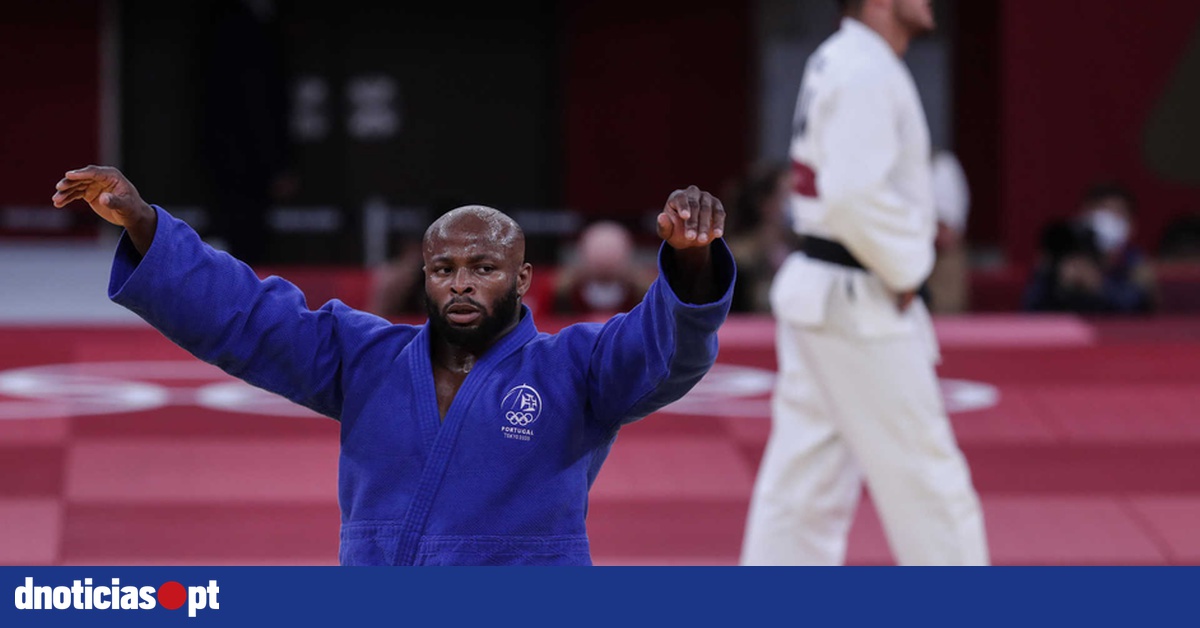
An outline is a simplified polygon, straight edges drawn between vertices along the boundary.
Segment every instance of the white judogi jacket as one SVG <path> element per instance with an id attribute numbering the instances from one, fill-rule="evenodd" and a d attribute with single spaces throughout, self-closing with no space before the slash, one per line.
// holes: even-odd
<path id="1" fill-rule="evenodd" d="M 855 328 L 867 338 L 909 333 L 932 336 L 927 312 L 919 299 L 902 315 L 895 306 L 896 293 L 917 289 L 930 273 L 934 262 L 935 217 L 931 174 L 929 132 L 914 81 L 905 64 L 879 35 L 855 19 L 844 18 L 840 30 L 823 43 L 808 60 L 797 104 L 790 154 L 799 180 L 792 195 L 793 226 L 798 233 L 820 236 L 844 244 L 870 273 L 812 260 L 799 253 L 791 255 L 777 274 L 772 290 L 772 305 L 777 318 L 799 325 L 822 325 L 830 291 L 843 288 L 854 301 Z"/>

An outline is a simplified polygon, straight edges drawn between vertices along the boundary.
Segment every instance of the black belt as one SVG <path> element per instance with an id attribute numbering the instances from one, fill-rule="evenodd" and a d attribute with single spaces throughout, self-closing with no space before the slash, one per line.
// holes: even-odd
<path id="1" fill-rule="evenodd" d="M 866 270 L 864 266 L 853 255 L 849 250 L 838 242 L 810 235 L 803 235 L 798 248 L 808 257 L 818 260 L 847 267 Z"/>

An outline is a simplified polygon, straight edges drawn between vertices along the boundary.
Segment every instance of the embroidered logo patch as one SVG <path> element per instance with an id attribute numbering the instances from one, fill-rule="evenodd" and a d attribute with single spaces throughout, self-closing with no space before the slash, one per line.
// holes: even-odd
<path id="1" fill-rule="evenodd" d="M 533 436 L 533 430 L 528 427 L 539 418 L 542 410 L 542 399 L 537 390 L 526 384 L 522 384 L 511 389 L 507 392 L 501 403 L 501 409 L 506 420 L 511 425 L 502 425 L 501 430 L 506 438 L 524 441 L 529 441 Z"/>
<path id="2" fill-rule="evenodd" d="M 512 388 L 506 395 L 502 402 L 502 407 L 505 412 L 505 417 L 512 425 L 525 427 L 536 421 L 540 415 L 542 407 L 542 400 L 539 393 L 532 387 L 524 384 Z"/>

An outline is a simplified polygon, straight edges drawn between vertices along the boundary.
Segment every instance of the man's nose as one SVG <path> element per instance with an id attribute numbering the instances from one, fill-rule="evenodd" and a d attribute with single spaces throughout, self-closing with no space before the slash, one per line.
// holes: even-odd
<path id="1" fill-rule="evenodd" d="M 460 269 L 455 272 L 450 288 L 453 294 L 467 294 L 473 292 L 472 277 L 468 269 Z"/>

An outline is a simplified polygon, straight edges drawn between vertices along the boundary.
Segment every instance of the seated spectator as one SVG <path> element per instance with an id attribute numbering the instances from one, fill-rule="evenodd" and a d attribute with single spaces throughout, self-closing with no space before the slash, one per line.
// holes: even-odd
<path id="1" fill-rule="evenodd" d="M 1157 300 L 1157 288 L 1152 268 L 1144 252 L 1131 241 L 1136 203 L 1132 193 L 1121 186 L 1112 184 L 1098 184 L 1089 189 L 1083 199 L 1079 213 L 1072 220 L 1053 224 L 1044 231 L 1041 244 L 1042 257 L 1026 289 L 1023 306 L 1027 311 L 1060 311 L 1084 313 L 1146 313 L 1154 310 Z"/>
<path id="2" fill-rule="evenodd" d="M 562 314 L 604 313 L 609 314 L 628 311 L 640 302 L 651 282 L 653 269 L 645 268 L 634 260 L 635 249 L 632 235 L 623 225 L 611 221 L 593 223 L 582 232 L 577 245 L 577 253 L 574 261 L 560 269 L 555 288 L 555 311 Z"/>
<path id="3" fill-rule="evenodd" d="M 794 175 L 788 162 L 764 164 L 753 168 L 729 196 L 734 202 L 727 215 L 725 238 L 738 265 L 738 273 L 731 310 L 737 312 L 770 312 L 768 296 L 770 285 L 777 270 L 794 247 L 795 236 L 790 225 L 789 204 Z"/>
<path id="4" fill-rule="evenodd" d="M 371 291 L 366 310 L 378 316 L 389 318 L 426 315 L 424 260 L 422 247 L 423 237 L 423 233 L 389 234 L 389 251 L 396 251 L 384 264 L 371 270 Z M 424 218 L 418 221 L 424 225 L 458 207 L 469 204 L 469 200 L 459 193 L 444 193 L 434 198 Z"/>
<path id="5" fill-rule="evenodd" d="M 369 312 L 387 318 L 424 313 L 424 263 L 421 242 L 415 239 L 409 239 L 401 244 L 399 252 L 385 264 L 372 272 L 372 288 L 370 302 L 366 308 Z"/>

